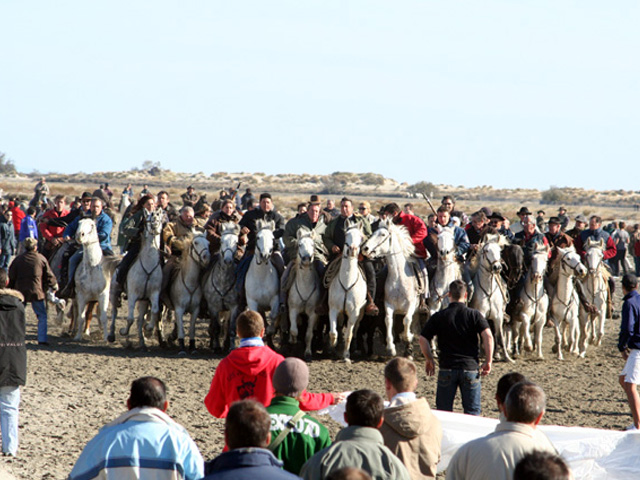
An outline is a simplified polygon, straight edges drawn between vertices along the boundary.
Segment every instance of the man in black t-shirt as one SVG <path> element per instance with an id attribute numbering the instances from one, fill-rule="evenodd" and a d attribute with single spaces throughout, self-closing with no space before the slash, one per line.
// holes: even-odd
<path id="1" fill-rule="evenodd" d="M 465 305 L 467 298 L 467 286 L 462 280 L 455 280 L 449 287 L 450 306 L 433 315 L 426 324 L 419 337 L 420 346 L 426 360 L 425 370 L 429 377 L 435 374 L 435 364 L 429 342 L 436 336 L 438 337 L 439 367 L 436 397 L 436 409 L 446 411 L 453 411 L 453 404 L 457 389 L 460 388 L 464 414 L 481 415 L 481 386 L 480 377 L 491 373 L 494 342 L 488 322 L 477 310 L 469 308 Z M 481 338 L 486 359 L 480 368 L 479 363 L 478 334 Z"/>

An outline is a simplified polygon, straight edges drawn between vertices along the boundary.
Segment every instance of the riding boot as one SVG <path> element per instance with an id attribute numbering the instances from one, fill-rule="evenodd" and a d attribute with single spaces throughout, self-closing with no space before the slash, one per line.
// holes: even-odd
<path id="1" fill-rule="evenodd" d="M 421 293 L 419 296 L 419 301 L 418 312 L 421 314 L 428 314 L 429 310 L 425 293 Z"/>
<path id="2" fill-rule="evenodd" d="M 64 288 L 58 295 L 59 298 L 68 299 L 72 298 L 75 294 L 75 279 L 71 279 Z"/>
<path id="3" fill-rule="evenodd" d="M 376 316 L 379 314 L 379 310 L 374 301 L 372 296 L 368 291 L 367 296 L 367 304 L 365 307 L 365 315 L 370 316 Z"/>

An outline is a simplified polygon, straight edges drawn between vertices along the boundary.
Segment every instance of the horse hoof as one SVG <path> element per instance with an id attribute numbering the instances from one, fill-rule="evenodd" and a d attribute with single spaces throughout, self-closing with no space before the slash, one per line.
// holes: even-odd
<path id="1" fill-rule="evenodd" d="M 181 350 L 178 352 L 178 356 L 181 357 L 185 357 L 187 356 L 187 352 L 185 350 Z"/>
<path id="2" fill-rule="evenodd" d="M 107 338 L 107 342 L 112 343 L 116 342 L 115 341 L 115 334 L 109 334 Z"/>
<path id="3" fill-rule="evenodd" d="M 304 359 L 306 363 L 310 363 L 312 360 L 312 354 L 310 353 L 305 353 L 304 355 Z"/>
<path id="4" fill-rule="evenodd" d="M 350 364 L 352 363 L 351 359 L 347 357 L 348 358 L 343 358 L 343 362 L 346 364 Z"/>

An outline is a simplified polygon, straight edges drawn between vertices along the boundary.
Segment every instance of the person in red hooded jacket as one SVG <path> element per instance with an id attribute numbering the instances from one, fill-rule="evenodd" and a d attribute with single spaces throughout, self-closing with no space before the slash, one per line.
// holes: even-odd
<path id="1" fill-rule="evenodd" d="M 206 408 L 214 417 L 225 418 L 232 403 L 236 401 L 251 398 L 262 403 L 265 407 L 270 404 L 275 392 L 272 382 L 273 375 L 278 365 L 283 361 L 284 357 L 265 345 L 262 340 L 265 332 L 263 317 L 257 312 L 248 310 L 240 314 L 237 319 L 237 335 L 240 340 L 239 347 L 222 360 L 216 369 L 209 391 L 204 400 Z M 343 401 L 345 397 L 345 393 L 321 393 L 317 394 L 304 391 L 300 398 L 300 409 L 306 411 L 318 410 Z"/>

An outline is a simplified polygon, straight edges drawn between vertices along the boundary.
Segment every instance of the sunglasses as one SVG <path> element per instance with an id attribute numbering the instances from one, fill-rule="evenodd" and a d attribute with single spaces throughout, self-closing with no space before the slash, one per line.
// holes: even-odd
<path id="1" fill-rule="evenodd" d="M 359 207 L 358 210 L 361 211 L 366 210 L 366 207 Z"/>

